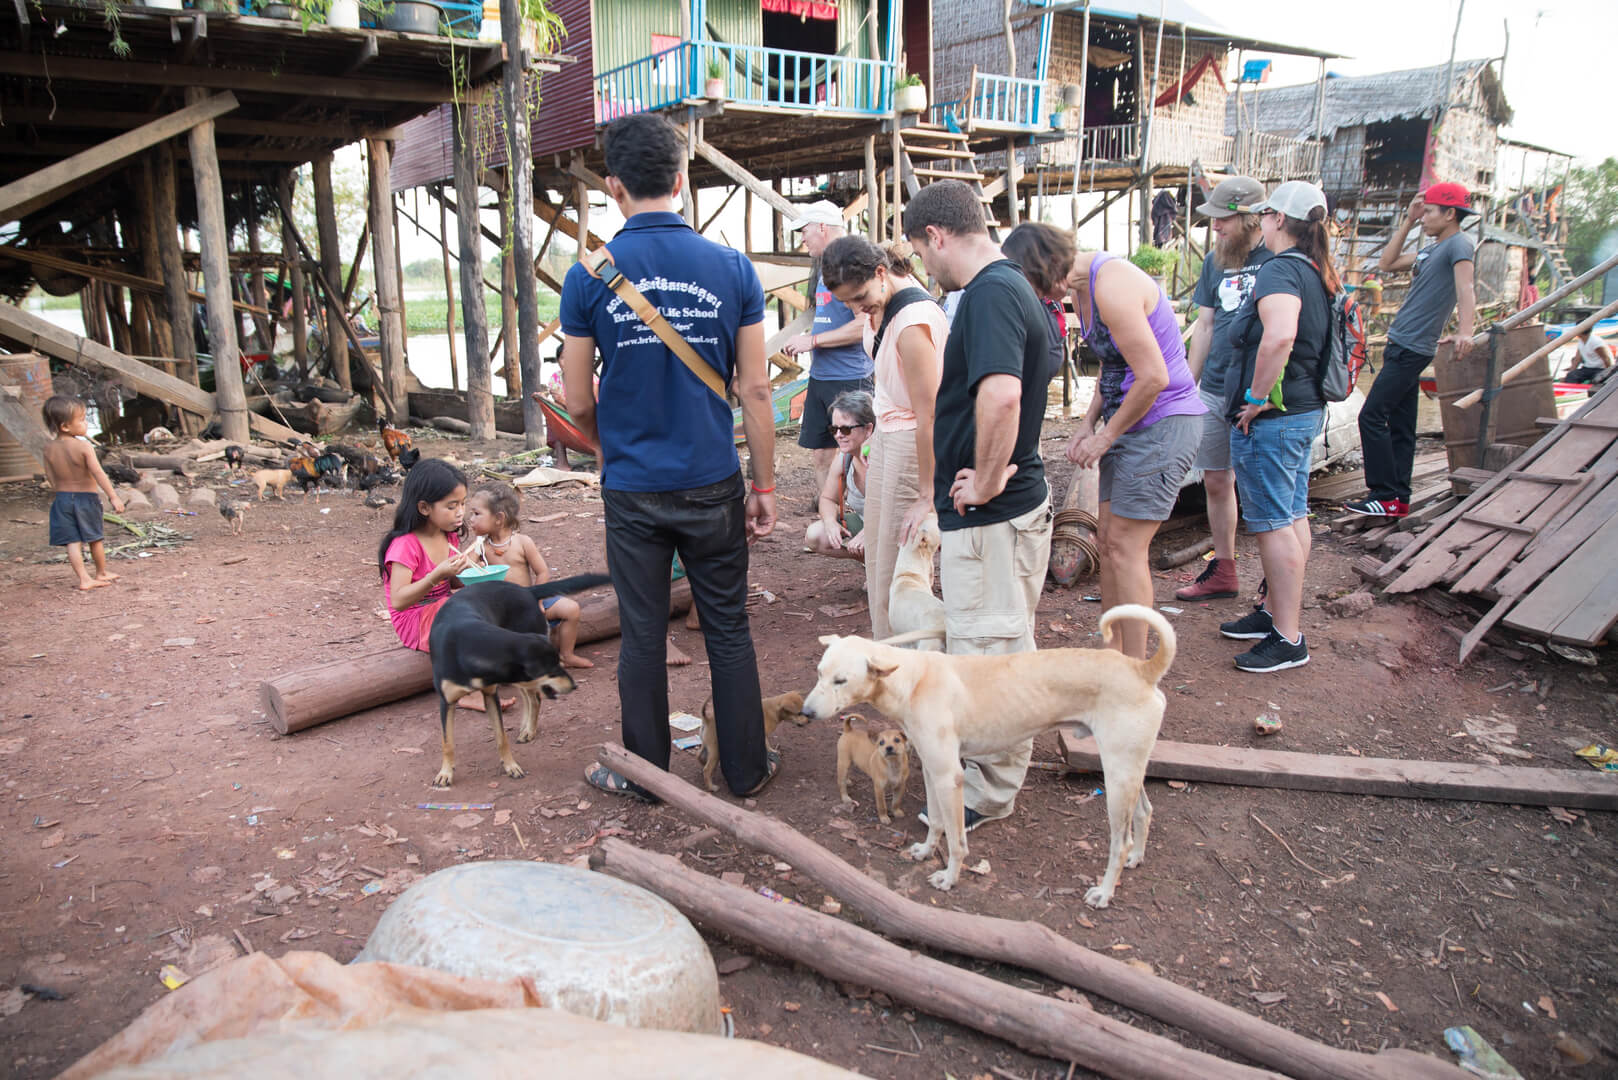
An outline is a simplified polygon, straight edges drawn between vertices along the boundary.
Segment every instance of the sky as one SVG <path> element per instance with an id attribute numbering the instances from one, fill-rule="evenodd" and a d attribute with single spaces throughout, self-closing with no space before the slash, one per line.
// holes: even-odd
<path id="1" fill-rule="evenodd" d="M 1618 55 L 1618 2 L 1605 0 L 1464 0 L 1456 59 L 1496 58 L 1505 53 L 1505 94 L 1516 115 L 1504 135 L 1573 154 L 1588 165 L 1618 154 L 1618 126 L 1610 123 L 1611 72 Z M 1358 0 L 1354 3 L 1328 5 L 1288 0 L 1192 0 L 1193 4 L 1231 30 L 1256 38 L 1340 52 L 1347 58 L 1327 61 L 1328 72 L 1355 75 L 1445 64 L 1456 25 L 1457 0 Z M 1315 81 L 1318 60 L 1277 56 L 1269 86 Z"/>

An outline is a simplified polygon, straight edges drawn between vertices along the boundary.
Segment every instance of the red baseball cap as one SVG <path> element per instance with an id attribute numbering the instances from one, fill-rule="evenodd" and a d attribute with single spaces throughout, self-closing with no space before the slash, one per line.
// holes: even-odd
<path id="1" fill-rule="evenodd" d="M 1442 182 L 1431 185 L 1422 195 L 1424 203 L 1470 212 L 1470 193 L 1463 185 L 1453 182 Z"/>

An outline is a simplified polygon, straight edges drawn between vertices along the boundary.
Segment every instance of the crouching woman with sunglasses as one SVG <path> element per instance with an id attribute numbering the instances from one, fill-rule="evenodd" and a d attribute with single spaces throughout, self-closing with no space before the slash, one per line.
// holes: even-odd
<path id="1" fill-rule="evenodd" d="M 833 557 L 864 560 L 866 540 L 863 523 L 866 502 L 867 442 L 875 426 L 874 406 L 871 395 L 863 391 L 846 391 L 835 397 L 830 410 L 830 430 L 839 451 L 818 498 L 818 517 L 808 524 L 803 550 Z"/>

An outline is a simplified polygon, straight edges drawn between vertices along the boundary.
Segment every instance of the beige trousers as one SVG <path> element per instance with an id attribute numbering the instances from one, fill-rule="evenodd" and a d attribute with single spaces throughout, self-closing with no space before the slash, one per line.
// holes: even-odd
<path id="1" fill-rule="evenodd" d="M 1035 612 L 1047 572 L 1052 524 L 1048 497 L 1039 507 L 1009 521 L 942 533 L 941 578 L 946 616 L 947 651 L 952 654 L 1006 654 L 1035 650 Z M 1005 817 L 1013 811 L 1015 798 L 1024 781 L 1034 742 L 1030 740 L 998 754 L 963 759 L 965 773 L 964 804 L 990 820 Z"/>
<path id="2" fill-rule="evenodd" d="M 899 532 L 903 516 L 919 497 L 917 471 L 916 434 L 914 430 L 874 433 L 866 483 L 866 510 L 864 519 L 866 583 L 873 638 L 881 639 L 892 634 L 888 616 L 888 601 L 899 545 Z"/>

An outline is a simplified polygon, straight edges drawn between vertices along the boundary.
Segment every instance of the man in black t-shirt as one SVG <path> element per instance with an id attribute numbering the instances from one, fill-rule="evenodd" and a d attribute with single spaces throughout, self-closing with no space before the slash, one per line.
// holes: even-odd
<path id="1" fill-rule="evenodd" d="M 1038 445 L 1047 389 L 1047 314 L 1018 264 L 1006 259 L 987 232 L 982 205 L 965 183 L 945 180 L 922 189 L 905 210 L 904 230 L 931 277 L 945 290 L 963 290 L 945 349 L 934 423 L 934 500 L 943 537 L 940 574 L 946 617 L 948 653 L 1001 654 L 1035 650 L 1034 613 L 1047 571 L 1051 526 L 1049 495 Z M 1011 750 L 963 761 L 966 828 L 1010 814 L 1026 773 L 1032 740 Z"/>

